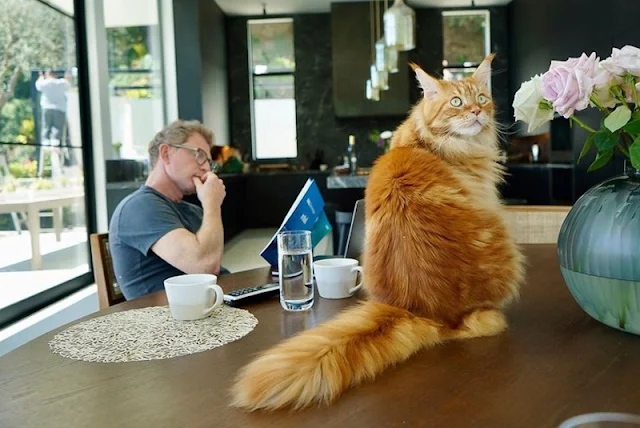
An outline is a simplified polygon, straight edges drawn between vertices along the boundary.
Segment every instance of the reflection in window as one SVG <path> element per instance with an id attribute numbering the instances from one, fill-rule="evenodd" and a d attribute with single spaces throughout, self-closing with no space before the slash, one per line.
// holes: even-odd
<path id="1" fill-rule="evenodd" d="M 85 210 L 84 179 L 79 100 L 77 83 L 76 48 L 73 18 L 36 0 L 0 0 L 0 106 L 0 316 L 5 308 L 89 272 Z"/>
<path id="2" fill-rule="evenodd" d="M 443 21 L 443 50 L 444 54 L 443 65 L 443 76 L 445 80 L 458 80 L 472 75 L 478 65 L 490 52 L 490 15 L 488 10 L 464 10 L 460 11 L 442 11 Z"/>
<path id="3" fill-rule="evenodd" d="M 158 1 L 147 0 L 133 5 L 135 12 L 123 9 L 115 11 L 109 8 L 109 2 L 104 2 L 105 14 L 109 13 L 107 33 L 110 94 L 111 128 L 113 152 L 106 156 L 111 159 L 120 158 L 146 160 L 148 143 L 165 124 L 160 27 L 158 20 Z"/>
<path id="4" fill-rule="evenodd" d="M 252 94 L 253 157 L 257 160 L 293 158 L 297 157 L 295 96 L 294 85 L 295 59 L 294 52 L 293 19 L 278 19 L 276 20 L 250 20 L 248 24 Z"/>

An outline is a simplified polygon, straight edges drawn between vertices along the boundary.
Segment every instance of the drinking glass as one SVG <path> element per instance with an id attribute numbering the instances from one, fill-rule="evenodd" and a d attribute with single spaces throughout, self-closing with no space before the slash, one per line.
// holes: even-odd
<path id="1" fill-rule="evenodd" d="M 302 311 L 310 309 L 314 302 L 313 269 L 312 243 L 310 231 L 298 230 L 280 232 L 277 237 L 278 245 L 278 256 L 280 295 L 280 301 L 283 308 L 290 311 Z"/>

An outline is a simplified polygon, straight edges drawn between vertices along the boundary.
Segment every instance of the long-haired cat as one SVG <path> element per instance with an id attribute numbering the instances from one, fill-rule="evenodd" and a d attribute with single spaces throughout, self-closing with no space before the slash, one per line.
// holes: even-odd
<path id="1" fill-rule="evenodd" d="M 489 55 L 481 64 L 473 76 L 459 81 L 439 81 L 412 64 L 424 96 L 394 134 L 391 150 L 377 161 L 372 169 L 365 195 L 366 219 L 366 239 L 363 264 L 368 299 L 325 323 L 291 338 L 266 351 L 242 370 L 233 389 L 233 405 L 253 411 L 259 409 L 297 408 L 331 402 L 349 387 L 374 378 L 386 368 L 405 360 L 424 347 L 448 340 L 495 335 L 503 331 L 507 324 L 501 308 L 517 295 L 522 276 L 522 257 L 509 235 L 502 218 L 502 207 L 496 187 L 502 176 L 493 104 L 488 87 L 493 55 Z"/>

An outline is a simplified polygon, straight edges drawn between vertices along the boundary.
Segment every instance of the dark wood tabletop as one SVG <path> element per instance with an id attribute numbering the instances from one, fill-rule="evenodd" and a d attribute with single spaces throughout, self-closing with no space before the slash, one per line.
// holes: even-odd
<path id="1" fill-rule="evenodd" d="M 640 413 L 640 337 L 614 330 L 591 319 L 575 303 L 561 277 L 554 245 L 525 246 L 529 267 L 521 298 L 507 310 L 511 329 L 498 337 L 452 342 L 421 352 L 403 364 L 387 371 L 373 382 L 350 390 L 333 405 L 296 412 L 246 413 L 228 406 L 228 391 L 239 368 L 248 363 L 254 354 L 297 332 L 332 317 L 339 310 L 354 303 L 357 298 L 334 301 L 318 298 L 312 310 L 306 313 L 286 313 L 276 299 L 246 307 L 260 320 L 255 330 L 240 340 L 206 352 L 167 360 L 110 364 L 78 362 L 50 353 L 47 343 L 58 330 L 45 335 L 0 358 L 0 427 L 309 427 L 556 427 L 564 420 L 580 413 L 610 411 Z M 262 269 L 222 277 L 219 281 L 225 290 L 265 282 L 270 279 L 268 270 Z M 164 293 L 157 293 L 138 300 L 121 304 L 93 315 L 98 316 L 127 309 L 166 304 Z"/>

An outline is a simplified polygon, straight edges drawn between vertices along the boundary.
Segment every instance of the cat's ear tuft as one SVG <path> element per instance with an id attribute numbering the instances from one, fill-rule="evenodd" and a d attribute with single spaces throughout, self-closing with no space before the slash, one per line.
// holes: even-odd
<path id="1" fill-rule="evenodd" d="M 441 87 L 439 81 L 429 75 L 425 72 L 420 67 L 413 63 L 410 63 L 410 65 L 414 71 L 417 79 L 423 91 L 424 98 L 427 100 L 432 100 L 439 96 Z"/>
<path id="2" fill-rule="evenodd" d="M 492 70 L 491 68 L 491 64 L 496 54 L 492 53 L 486 57 L 478 67 L 473 76 L 474 79 L 486 87 L 491 92 L 490 83 L 490 79 Z"/>

